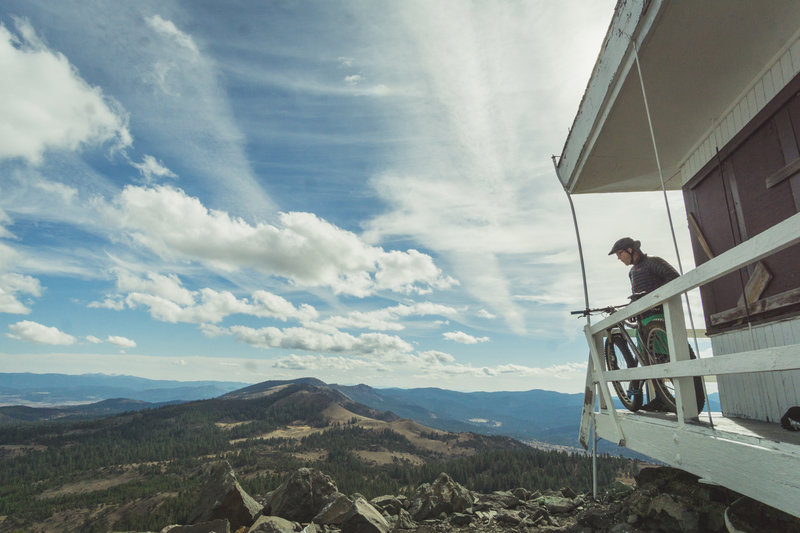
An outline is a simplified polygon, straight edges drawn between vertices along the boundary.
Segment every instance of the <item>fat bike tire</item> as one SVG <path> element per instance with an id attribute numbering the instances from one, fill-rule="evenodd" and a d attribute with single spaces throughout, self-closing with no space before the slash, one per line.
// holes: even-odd
<path id="1" fill-rule="evenodd" d="M 641 336 L 647 355 L 642 362 L 646 364 L 660 364 L 668 362 L 669 358 L 666 338 L 666 328 L 664 319 L 654 318 L 643 327 Z M 672 379 L 653 379 L 652 383 L 658 394 L 670 411 L 676 412 L 677 408 L 674 392 L 674 385 Z M 698 412 L 702 410 L 705 404 L 703 384 L 701 376 L 694 376 L 694 386 Z M 693 349 L 689 346 L 690 359 L 697 359 Z"/>
<path id="2" fill-rule="evenodd" d="M 617 370 L 623 368 L 630 368 L 638 366 L 635 358 L 626 338 L 621 333 L 613 333 L 605 339 L 604 351 L 606 370 Z M 637 411 L 641 408 L 643 401 L 643 381 L 639 380 L 632 381 L 612 381 L 611 383 L 620 401 L 624 407 L 633 412 Z"/>

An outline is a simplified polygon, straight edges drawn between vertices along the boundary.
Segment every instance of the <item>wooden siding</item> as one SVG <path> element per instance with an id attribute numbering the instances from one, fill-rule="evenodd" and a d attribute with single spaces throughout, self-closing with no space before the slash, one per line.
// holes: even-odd
<path id="1" fill-rule="evenodd" d="M 718 384 L 722 411 L 727 416 L 778 422 L 789 407 L 800 404 L 800 369 L 791 371 L 767 372 L 754 374 L 718 376 Z M 800 343 L 800 318 L 794 318 L 721 334 L 711 337 L 712 349 L 715 356 L 739 352 L 750 347 L 762 348 L 791 345 Z"/>
<path id="2" fill-rule="evenodd" d="M 796 75 L 764 109 L 715 154 L 714 159 L 683 187 L 687 213 L 695 222 L 692 238 L 695 262 L 699 266 L 709 260 L 709 252 L 719 254 L 800 212 L 800 95 L 800 75 Z M 767 274 L 764 284 L 757 289 L 745 308 L 743 295 L 754 271 L 754 264 L 701 287 L 706 326 L 709 334 L 713 335 L 729 329 L 747 327 L 744 318 L 753 323 L 775 320 L 798 314 L 800 307 L 800 247 L 796 246 L 765 258 L 761 266 Z M 735 310 L 741 306 L 744 315 Z"/>
<path id="3" fill-rule="evenodd" d="M 716 150 L 726 145 L 771 101 L 774 96 L 800 72 L 800 32 L 798 32 L 778 54 L 772 63 L 768 65 L 743 93 L 728 109 L 701 139 L 689 153 L 681 166 L 681 175 L 682 183 L 686 184 L 716 157 Z"/>

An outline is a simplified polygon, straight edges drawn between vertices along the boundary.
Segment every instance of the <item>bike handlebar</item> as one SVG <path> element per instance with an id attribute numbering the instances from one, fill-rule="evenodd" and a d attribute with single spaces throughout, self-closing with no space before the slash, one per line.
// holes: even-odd
<path id="1" fill-rule="evenodd" d="M 572 315 L 577 315 L 584 316 L 601 313 L 607 314 L 611 314 L 620 308 L 627 306 L 629 304 L 623 304 L 619 305 L 613 306 L 608 306 L 600 308 L 587 309 L 572 311 L 569 313 Z"/>

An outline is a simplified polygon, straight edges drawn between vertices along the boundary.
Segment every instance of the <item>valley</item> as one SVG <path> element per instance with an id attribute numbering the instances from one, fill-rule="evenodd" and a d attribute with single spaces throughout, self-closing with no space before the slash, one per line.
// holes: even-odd
<path id="1" fill-rule="evenodd" d="M 272 382 L 244 388 L 217 398 L 169 405 L 86 420 L 49 420 L 4 426 L 0 441 L 0 531 L 64 531 L 156 530 L 168 523 L 183 523 L 195 500 L 204 465 L 225 459 L 232 465 L 246 490 L 257 499 L 275 488 L 288 473 L 306 465 L 317 468 L 336 478 L 341 491 L 373 497 L 383 494 L 400 494 L 447 471 L 456 480 L 475 489 L 488 491 L 513 487 L 589 489 L 591 482 L 590 462 L 584 454 L 537 450 L 506 436 L 440 430 L 355 402 L 335 388 L 316 381 L 297 380 L 292 382 Z M 602 457 L 599 481 L 605 485 L 636 471 L 636 463 L 626 459 Z"/>

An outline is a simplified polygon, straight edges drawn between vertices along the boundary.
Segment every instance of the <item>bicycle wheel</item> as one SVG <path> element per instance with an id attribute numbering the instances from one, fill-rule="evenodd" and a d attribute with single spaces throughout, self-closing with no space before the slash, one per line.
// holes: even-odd
<path id="1" fill-rule="evenodd" d="M 637 362 L 624 336 L 619 333 L 612 333 L 611 336 L 606 338 L 604 347 L 605 363 L 608 370 L 619 370 L 621 361 L 627 368 L 637 367 Z M 638 411 L 642 405 L 643 401 L 643 382 L 639 380 L 629 381 L 612 381 L 612 385 L 620 400 L 624 407 L 633 412 Z"/>
<path id="2" fill-rule="evenodd" d="M 641 328 L 643 341 L 648 357 L 644 358 L 643 364 L 661 364 L 669 361 L 669 354 L 665 323 L 664 319 L 654 318 L 646 325 Z M 672 412 L 676 411 L 673 379 L 656 379 L 651 381 L 657 390 L 657 395 L 664 401 Z M 701 376 L 696 376 L 693 380 L 698 411 L 702 411 L 705 401 Z M 689 345 L 689 353 L 690 359 L 696 359 L 696 355 Z"/>

